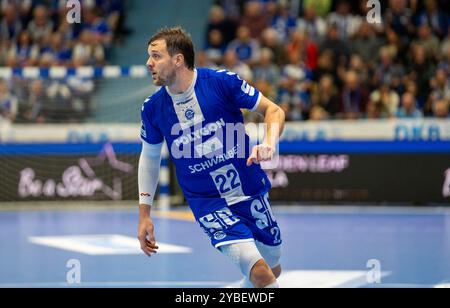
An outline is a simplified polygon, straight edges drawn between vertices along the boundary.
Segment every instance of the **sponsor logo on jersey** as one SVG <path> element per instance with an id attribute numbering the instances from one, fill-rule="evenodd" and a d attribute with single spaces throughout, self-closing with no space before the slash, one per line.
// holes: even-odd
<path id="1" fill-rule="evenodd" d="M 176 103 L 177 106 L 184 105 L 192 101 L 193 99 L 193 97 L 189 98 L 189 99 L 185 101 L 179 102 Z"/>
<path id="2" fill-rule="evenodd" d="M 152 195 L 148 193 L 140 193 L 140 196 L 143 197 L 149 197 Z"/>
<path id="3" fill-rule="evenodd" d="M 189 134 L 183 135 L 174 140 L 174 143 L 178 148 L 181 144 L 186 145 L 200 139 L 204 136 L 208 136 L 216 132 L 220 129 L 226 126 L 226 124 L 223 118 L 215 122 L 207 124 L 203 127 Z M 180 131 L 177 132 L 176 129 L 174 133 L 179 133 Z"/>
<path id="4" fill-rule="evenodd" d="M 205 171 L 221 163 L 223 163 L 234 158 L 238 155 L 238 150 L 237 146 L 232 149 L 231 149 L 226 153 L 212 158 L 202 162 L 199 164 L 192 165 L 188 167 L 191 173 L 192 174 L 196 174 L 194 173 Z"/>
<path id="5" fill-rule="evenodd" d="M 213 234 L 215 240 L 220 240 L 224 239 L 227 235 L 222 231 L 217 231 L 219 232 L 215 232 L 214 235 Z"/>
<path id="6" fill-rule="evenodd" d="M 214 137 L 203 143 L 196 146 L 195 145 L 195 149 L 200 157 L 206 156 L 210 154 L 220 150 L 223 149 L 223 145 L 219 138 L 215 137 Z"/>
<path id="7" fill-rule="evenodd" d="M 140 133 L 143 138 L 146 138 L 147 137 L 146 132 L 145 126 L 143 122 L 141 122 L 141 131 Z"/>

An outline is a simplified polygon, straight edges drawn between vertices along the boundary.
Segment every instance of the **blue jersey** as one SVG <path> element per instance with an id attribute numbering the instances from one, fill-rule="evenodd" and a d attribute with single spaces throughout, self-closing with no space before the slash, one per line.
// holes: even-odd
<path id="1" fill-rule="evenodd" d="M 271 186 L 266 174 L 257 163 L 249 167 L 246 163 L 251 151 L 250 140 L 245 130 L 241 108 L 255 110 L 261 98 L 261 94 L 234 73 L 223 70 L 195 69 L 193 82 L 188 90 L 182 94 L 172 94 L 167 87 L 163 87 L 144 102 L 141 115 L 142 121 L 141 138 L 149 144 L 158 144 L 166 140 L 171 158 L 175 165 L 177 178 L 188 203 L 197 219 L 214 211 L 267 193 Z"/>

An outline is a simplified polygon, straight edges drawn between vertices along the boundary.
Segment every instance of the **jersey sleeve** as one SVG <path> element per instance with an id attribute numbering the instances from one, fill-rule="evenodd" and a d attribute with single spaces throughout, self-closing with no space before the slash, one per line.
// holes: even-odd
<path id="1" fill-rule="evenodd" d="M 243 80 L 235 73 L 224 71 L 220 71 L 217 73 L 221 74 L 221 85 L 224 92 L 224 96 L 228 98 L 229 103 L 233 105 L 237 108 L 248 109 L 253 111 L 257 108 L 261 98 L 261 94 L 257 89 L 250 85 L 244 80 Z"/>
<path id="2" fill-rule="evenodd" d="M 151 98 L 147 99 L 142 107 L 141 114 L 141 139 L 150 144 L 159 144 L 163 142 L 164 138 L 161 132 L 158 127 L 154 124 L 155 116 L 152 111 L 150 99 Z"/>

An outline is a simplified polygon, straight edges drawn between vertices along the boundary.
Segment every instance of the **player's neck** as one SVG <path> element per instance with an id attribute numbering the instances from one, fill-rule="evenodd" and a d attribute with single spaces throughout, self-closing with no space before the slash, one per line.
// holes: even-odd
<path id="1" fill-rule="evenodd" d="M 181 94 L 187 91 L 190 87 L 192 85 L 195 73 L 194 70 L 190 70 L 186 68 L 182 68 L 178 73 L 173 84 L 169 86 L 168 87 L 168 88 L 171 93 L 176 95 Z"/>

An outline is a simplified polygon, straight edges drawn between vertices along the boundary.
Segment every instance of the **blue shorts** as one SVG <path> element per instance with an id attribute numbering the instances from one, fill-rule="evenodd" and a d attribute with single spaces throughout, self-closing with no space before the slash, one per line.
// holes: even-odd
<path id="1" fill-rule="evenodd" d="M 210 238 L 212 245 L 216 248 L 221 246 L 235 243 L 255 240 L 270 246 L 277 246 L 282 243 L 280 229 L 271 210 L 268 198 L 268 193 L 215 211 L 198 219 L 198 222 L 205 232 Z"/>

